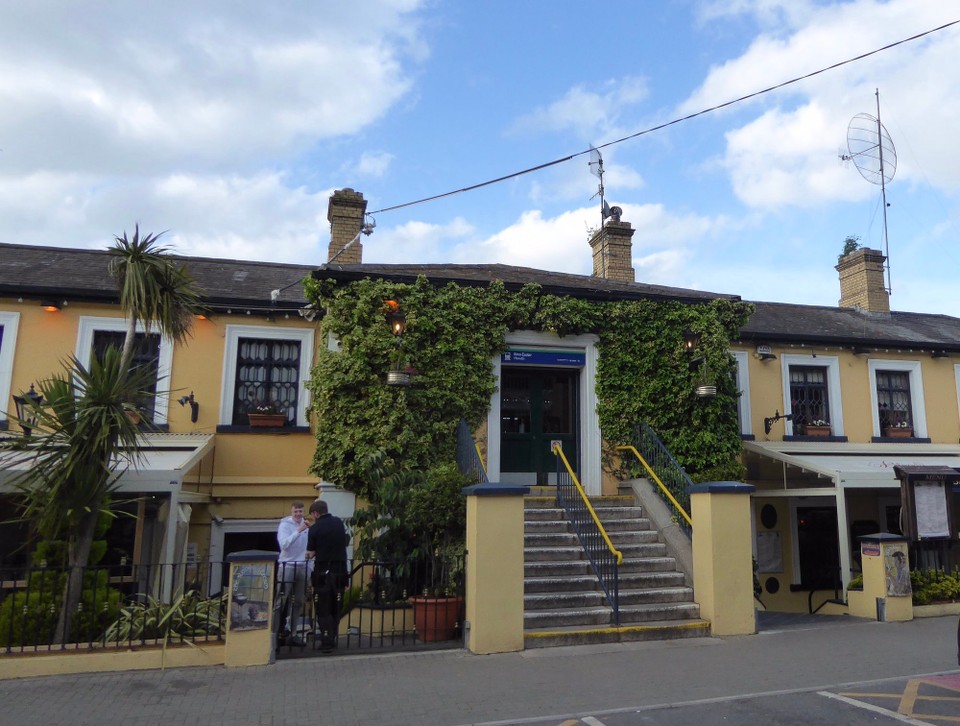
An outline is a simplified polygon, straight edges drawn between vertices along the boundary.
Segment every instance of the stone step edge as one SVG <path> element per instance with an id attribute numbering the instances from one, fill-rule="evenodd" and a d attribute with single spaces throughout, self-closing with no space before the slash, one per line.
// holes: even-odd
<path id="1" fill-rule="evenodd" d="M 571 626 L 567 628 L 536 628 L 524 630 L 524 639 L 533 640 L 568 636 L 579 634 L 608 634 L 615 635 L 628 633 L 659 632 L 665 632 L 683 630 L 699 630 L 706 629 L 709 633 L 710 621 L 701 619 L 649 624 L 632 624 L 617 626 Z"/>

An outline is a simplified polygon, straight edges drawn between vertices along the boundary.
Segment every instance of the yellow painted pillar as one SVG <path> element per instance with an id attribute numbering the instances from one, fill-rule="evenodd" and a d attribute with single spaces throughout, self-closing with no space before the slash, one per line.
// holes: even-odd
<path id="1" fill-rule="evenodd" d="M 710 621 L 712 635 L 729 635 L 752 634 L 756 632 L 756 618 L 753 597 L 752 539 L 749 495 L 756 489 L 751 485 L 734 482 L 710 482 L 690 487 L 693 528 L 692 544 L 693 560 L 694 596 L 700 607 L 701 617 Z"/>
<path id="2" fill-rule="evenodd" d="M 229 667 L 237 667 L 268 664 L 274 662 L 275 650 L 274 634 L 272 629 L 275 566 L 279 554 L 275 552 L 251 550 L 229 554 L 226 560 L 230 563 L 229 592 L 227 615 L 227 629 L 224 659 L 224 664 Z"/>
<path id="3" fill-rule="evenodd" d="M 464 488 L 463 493 L 467 495 L 466 557 L 466 603 L 467 647 L 471 652 L 479 654 L 520 651 L 524 649 L 524 569 L 523 537 L 524 533 L 524 496 L 530 489 L 524 486 L 485 483 Z"/>
<path id="4" fill-rule="evenodd" d="M 851 590 L 848 594 L 848 605 L 851 615 L 883 621 L 897 622 L 913 620 L 912 591 L 910 580 L 909 560 L 906 537 L 885 533 L 860 537 L 863 583 L 862 594 Z"/>

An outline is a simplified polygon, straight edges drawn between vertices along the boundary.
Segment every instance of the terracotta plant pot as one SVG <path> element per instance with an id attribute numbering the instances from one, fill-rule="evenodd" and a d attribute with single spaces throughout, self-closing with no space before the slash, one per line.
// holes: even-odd
<path id="1" fill-rule="evenodd" d="M 284 426 L 287 417 L 281 413 L 248 413 L 248 421 L 250 427 L 280 427 Z"/>
<path id="2" fill-rule="evenodd" d="M 831 426 L 819 426 L 807 425 L 804 430 L 804 435 L 811 436 L 827 437 L 831 435 Z"/>
<path id="3" fill-rule="evenodd" d="M 418 638 L 422 641 L 427 642 L 450 640 L 455 637 L 464 600 L 459 597 L 415 597 L 408 600 L 413 606 L 415 624 Z"/>

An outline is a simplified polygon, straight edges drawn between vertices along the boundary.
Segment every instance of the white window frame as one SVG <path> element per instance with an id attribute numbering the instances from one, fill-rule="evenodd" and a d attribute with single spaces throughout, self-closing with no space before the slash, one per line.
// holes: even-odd
<path id="1" fill-rule="evenodd" d="M 823 367 L 827 369 L 827 382 L 830 414 L 831 436 L 845 436 L 842 412 L 842 405 L 839 358 L 835 356 L 807 355 L 797 354 L 782 354 L 781 359 L 781 373 L 783 388 L 783 397 L 785 413 L 792 414 L 792 401 L 790 393 L 790 377 L 789 372 L 791 366 L 812 366 Z M 785 435 L 794 435 L 793 421 L 788 419 L 785 423 Z"/>
<path id="2" fill-rule="evenodd" d="M 297 395 L 296 426 L 307 426 L 308 392 L 307 385 L 310 375 L 314 351 L 314 329 L 294 328 L 282 328 L 262 326 L 238 325 L 227 325 L 225 329 L 225 344 L 220 413 L 220 425 L 232 425 L 237 356 L 240 338 L 247 338 L 277 340 L 297 340 L 300 344 L 300 360 Z"/>
<path id="3" fill-rule="evenodd" d="M 739 394 L 739 419 L 741 435 L 753 435 L 748 367 L 750 356 L 746 351 L 730 351 L 736 362 L 736 382 Z"/>
<path id="4" fill-rule="evenodd" d="M 8 420 L 8 413 L 7 406 L 12 405 L 11 392 L 14 355 L 19 322 L 19 312 L 0 312 L 0 325 L 3 329 L 2 339 L 0 339 L 0 420 Z"/>
<path id="5" fill-rule="evenodd" d="M 153 330 L 149 333 L 160 335 L 159 355 L 157 377 L 157 394 L 155 400 L 153 424 L 164 425 L 168 422 L 172 360 L 174 346 L 172 340 L 158 331 Z M 77 359 L 85 366 L 89 365 L 92 353 L 95 331 L 126 332 L 128 328 L 128 320 L 121 318 L 98 317 L 92 316 L 81 316 L 79 320 L 77 341 L 75 353 Z M 146 329 L 138 321 L 135 332 L 147 334 Z"/>
<path id="6" fill-rule="evenodd" d="M 927 433 L 921 363 L 916 361 L 869 359 L 868 368 L 873 432 L 873 436 L 878 437 L 883 436 L 879 424 L 879 409 L 876 378 L 877 371 L 890 371 L 907 372 L 909 376 L 911 412 L 913 422 L 914 438 L 927 438 Z"/>

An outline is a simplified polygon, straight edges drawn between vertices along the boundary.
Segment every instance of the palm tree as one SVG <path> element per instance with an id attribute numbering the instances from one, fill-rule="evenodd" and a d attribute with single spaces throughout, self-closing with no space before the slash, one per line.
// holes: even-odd
<path id="1" fill-rule="evenodd" d="M 44 401 L 31 412 L 37 417 L 33 435 L 0 440 L 0 463 L 28 465 L 14 482 L 22 497 L 23 518 L 33 521 L 41 535 L 50 540 L 65 538 L 69 571 L 55 637 L 57 642 L 65 642 L 70 632 L 70 621 L 82 594 L 84 569 L 87 565 L 98 519 L 122 471 L 136 462 L 140 432 L 127 415 L 127 402 L 145 394 L 152 373 L 146 369 L 126 373 L 121 366 L 121 352 L 109 347 L 100 361 L 94 357 L 88 368 L 72 356 L 65 365 L 65 370 L 37 384 Z"/>
<path id="2" fill-rule="evenodd" d="M 119 287 L 120 307 L 128 317 L 128 327 L 124 342 L 122 361 L 125 369 L 129 367 L 133 352 L 137 323 L 141 324 L 147 333 L 155 327 L 176 344 L 185 343 L 190 336 L 194 317 L 205 310 L 194 282 L 184 266 L 176 263 L 170 256 L 170 249 L 158 243 L 163 233 L 140 236 L 138 224 L 132 237 L 128 239 L 126 231 L 122 236 L 115 236 L 115 245 L 108 250 L 111 256 L 109 268 Z"/>
<path id="3" fill-rule="evenodd" d="M 18 482 L 24 498 L 24 519 L 33 520 L 41 534 L 49 538 L 67 537 L 69 576 L 56 635 L 60 643 L 70 634 L 70 619 L 81 597 L 84 568 L 88 563 L 97 521 L 123 468 L 137 465 L 137 447 L 142 433 L 125 415 L 134 402 L 150 395 L 151 369 L 130 369 L 138 322 L 148 334 L 154 328 L 178 344 L 188 340 L 195 315 L 205 311 L 194 282 L 185 268 L 170 257 L 170 249 L 158 244 L 159 235 L 140 236 L 138 224 L 130 240 L 125 231 L 110 249 L 109 271 L 118 282 L 120 305 L 129 321 L 122 351 L 108 348 L 101 360 L 92 359 L 88 367 L 74 357 L 67 362 L 65 372 L 40 383 L 44 403 L 34 411 L 38 418 L 35 436 L 0 441 L 0 455 L 6 450 L 30 459 L 30 465 Z"/>

